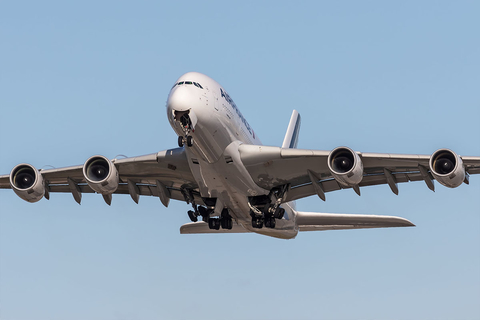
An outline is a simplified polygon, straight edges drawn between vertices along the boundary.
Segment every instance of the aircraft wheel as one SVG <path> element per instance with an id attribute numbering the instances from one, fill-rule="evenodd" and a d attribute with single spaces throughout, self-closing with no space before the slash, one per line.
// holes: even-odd
<path id="1" fill-rule="evenodd" d="M 276 212 L 275 213 L 274 217 L 278 219 L 282 219 L 284 217 L 285 209 L 281 208 L 278 208 Z"/>
<path id="2" fill-rule="evenodd" d="M 233 223 L 232 219 L 224 218 L 226 219 L 221 219 L 221 225 L 222 229 L 228 229 L 228 230 L 232 229 Z"/>
<path id="3" fill-rule="evenodd" d="M 259 228 L 259 229 L 263 227 L 263 221 L 259 218 L 253 218 L 252 221 L 252 227 L 255 228 Z"/>
<path id="4" fill-rule="evenodd" d="M 266 219 L 265 220 L 265 227 L 267 228 L 271 228 L 271 220 L 272 219 L 268 218 Z"/>
<path id="5" fill-rule="evenodd" d="M 215 219 L 210 219 L 212 218 L 208 219 L 209 229 L 215 229 Z"/>
<path id="6" fill-rule="evenodd" d="M 196 216 L 194 211 L 190 210 L 187 212 L 189 217 L 192 222 L 196 222 L 198 221 L 197 216 Z"/>
<path id="7" fill-rule="evenodd" d="M 191 136 L 187 136 L 187 146 L 189 147 L 193 146 L 193 137 Z"/>
<path id="8" fill-rule="evenodd" d="M 271 217 L 273 218 L 269 219 L 270 221 L 270 228 L 275 228 L 276 224 L 276 222 L 275 218 Z"/>
<path id="9" fill-rule="evenodd" d="M 178 139 L 178 145 L 179 147 L 183 147 L 184 143 L 183 141 L 183 137 L 181 136 L 179 136 Z"/>
<path id="10" fill-rule="evenodd" d="M 258 219 L 257 225 L 260 230 L 263 226 L 263 220 L 262 219 Z"/>

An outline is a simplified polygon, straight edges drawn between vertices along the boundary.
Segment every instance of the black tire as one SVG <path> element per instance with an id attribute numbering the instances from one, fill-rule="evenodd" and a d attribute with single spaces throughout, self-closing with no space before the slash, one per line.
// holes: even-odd
<path id="1" fill-rule="evenodd" d="M 189 147 L 193 146 L 193 137 L 191 136 L 187 136 L 187 146 Z"/>
<path id="2" fill-rule="evenodd" d="M 271 229 L 275 228 L 276 224 L 276 222 L 275 218 L 271 218 L 270 221 L 270 228 L 273 228 Z"/>
<path id="3" fill-rule="evenodd" d="M 275 214 L 275 218 L 280 219 L 282 219 L 284 217 L 285 209 L 281 208 L 278 208 Z"/>
<path id="4" fill-rule="evenodd" d="M 179 147 L 183 147 L 184 143 L 183 142 L 183 138 L 184 137 L 180 136 L 178 138 L 178 145 Z"/>
<path id="5" fill-rule="evenodd" d="M 262 228 L 264 223 L 262 219 L 258 219 L 257 221 L 258 221 L 257 225 L 258 223 L 258 228 L 261 229 Z"/>
<path id="6" fill-rule="evenodd" d="M 232 219 L 231 219 L 225 218 L 227 219 L 221 219 L 221 225 L 222 229 L 228 229 L 228 230 L 232 229 L 233 224 Z"/>
<path id="7" fill-rule="evenodd" d="M 215 229 L 215 223 L 214 219 L 208 219 L 209 229 Z"/>
<path id="8" fill-rule="evenodd" d="M 190 210 L 187 212 L 189 217 L 192 222 L 196 222 L 198 221 L 197 217 L 193 211 Z"/>
<path id="9" fill-rule="evenodd" d="M 215 221 L 215 230 L 219 230 L 220 228 L 220 219 L 211 219 Z"/>
<path id="10" fill-rule="evenodd" d="M 268 218 L 266 219 L 265 220 L 265 226 L 266 228 L 270 228 L 271 221 L 272 220 Z"/>

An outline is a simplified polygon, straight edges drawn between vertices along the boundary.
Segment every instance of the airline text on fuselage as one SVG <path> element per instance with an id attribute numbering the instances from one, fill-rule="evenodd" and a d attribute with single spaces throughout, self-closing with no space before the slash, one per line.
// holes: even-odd
<path id="1" fill-rule="evenodd" d="M 220 87 L 221 95 L 221 96 L 225 98 L 226 101 L 230 104 L 237 114 L 249 132 L 254 138 L 254 136 L 253 131 L 248 123 L 241 113 L 232 99 L 228 94 L 228 93 L 221 88 Z"/>

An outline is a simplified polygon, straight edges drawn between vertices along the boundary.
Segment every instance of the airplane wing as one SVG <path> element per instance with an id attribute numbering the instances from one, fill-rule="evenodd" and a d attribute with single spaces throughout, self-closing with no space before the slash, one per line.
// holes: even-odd
<path id="1" fill-rule="evenodd" d="M 289 184 L 290 188 L 284 201 L 291 201 L 317 194 L 325 201 L 325 193 L 337 190 L 352 188 L 360 195 L 360 187 L 383 184 L 387 184 L 395 194 L 398 194 L 398 183 L 413 181 L 424 181 L 430 189 L 434 190 L 434 176 L 429 167 L 431 156 L 427 155 L 412 155 L 355 152 L 364 168 L 360 172 L 360 182 L 349 186 L 341 183 L 333 175 L 329 167 L 328 158 L 333 151 L 308 150 L 262 146 L 244 144 L 239 148 L 242 161 L 252 178 L 259 186 L 269 190 L 276 187 Z M 480 174 L 480 157 L 461 157 L 465 171 L 465 179 L 459 182 L 468 183 L 469 174 Z"/>
<path id="2" fill-rule="evenodd" d="M 188 164 L 185 152 L 183 148 L 175 148 L 148 155 L 121 159 L 112 160 L 119 174 L 119 184 L 117 190 L 113 193 L 120 194 L 130 194 L 135 202 L 138 202 L 139 196 L 159 196 L 166 207 L 169 199 L 173 199 L 185 201 L 185 190 L 193 190 L 199 188 L 193 177 Z M 49 194 L 53 192 L 72 193 L 76 201 L 80 203 L 82 193 L 96 193 L 89 186 L 86 181 L 83 174 L 83 165 L 78 165 L 69 167 L 44 170 L 39 171 L 45 182 L 46 190 L 45 197 L 49 199 Z M 0 189 L 10 189 L 9 175 L 2 175 L 0 178 Z M 194 191 L 192 195 L 198 204 L 202 204 L 203 202 L 198 192 Z M 160 190 L 159 186 L 165 187 L 166 191 L 166 197 L 161 197 L 162 190 Z"/>

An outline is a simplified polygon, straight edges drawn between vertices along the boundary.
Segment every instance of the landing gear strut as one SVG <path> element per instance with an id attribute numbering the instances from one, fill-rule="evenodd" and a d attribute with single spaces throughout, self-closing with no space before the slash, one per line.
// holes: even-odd
<path id="1" fill-rule="evenodd" d="M 193 191 L 189 189 L 181 188 L 181 192 L 184 197 L 186 203 L 192 205 L 193 210 L 189 210 L 187 213 L 189 217 L 192 222 L 197 222 L 198 220 L 198 216 L 204 216 L 202 213 L 202 209 L 207 209 L 202 207 L 198 207 L 195 202 Z M 199 208 L 201 208 L 200 212 Z"/>

